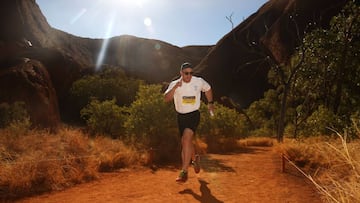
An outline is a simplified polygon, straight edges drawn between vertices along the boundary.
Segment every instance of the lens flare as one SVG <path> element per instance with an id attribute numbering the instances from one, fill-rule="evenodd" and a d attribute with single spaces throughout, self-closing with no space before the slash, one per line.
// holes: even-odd
<path id="1" fill-rule="evenodd" d="M 113 13 L 108 23 L 107 29 L 105 35 L 105 37 L 102 44 L 97 60 L 96 65 L 96 71 L 98 71 L 103 63 L 103 61 L 105 57 L 106 54 L 109 41 L 113 28 L 114 24 L 114 21 L 116 17 L 116 15 L 117 14 Z"/>
<path id="2" fill-rule="evenodd" d="M 85 8 L 81 9 L 79 13 L 71 20 L 70 24 L 72 24 L 76 23 L 76 21 L 80 19 L 87 11 L 87 10 L 88 9 Z"/>

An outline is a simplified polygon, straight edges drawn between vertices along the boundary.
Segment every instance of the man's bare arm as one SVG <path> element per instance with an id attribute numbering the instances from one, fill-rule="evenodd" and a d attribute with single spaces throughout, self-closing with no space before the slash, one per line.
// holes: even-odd
<path id="1" fill-rule="evenodd" d="M 174 96 L 174 94 L 177 88 L 181 86 L 182 84 L 181 79 L 180 81 L 176 83 L 176 84 L 170 91 L 165 94 L 164 98 L 165 102 L 168 102 L 173 100 Z"/>
<path id="2" fill-rule="evenodd" d="M 206 96 L 208 102 L 213 102 L 213 96 L 212 89 L 209 89 L 209 90 L 205 92 L 205 96 Z"/>

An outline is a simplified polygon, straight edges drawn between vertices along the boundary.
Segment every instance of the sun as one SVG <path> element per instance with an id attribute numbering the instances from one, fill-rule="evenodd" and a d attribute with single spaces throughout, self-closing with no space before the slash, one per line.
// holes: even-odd
<path id="1" fill-rule="evenodd" d="M 147 17 L 144 19 L 144 25 L 148 27 L 150 27 L 152 25 L 152 21 L 151 18 Z"/>
<path id="2" fill-rule="evenodd" d="M 132 7 L 141 8 L 143 7 L 145 2 L 143 1 L 145 0 L 108 0 L 103 2 L 108 4 L 108 5 L 124 7 Z"/>

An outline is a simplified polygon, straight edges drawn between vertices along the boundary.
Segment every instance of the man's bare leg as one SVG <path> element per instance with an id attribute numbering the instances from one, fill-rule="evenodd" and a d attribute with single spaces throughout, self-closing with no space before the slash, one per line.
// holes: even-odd
<path id="1" fill-rule="evenodd" d="M 191 129 L 187 128 L 186 128 L 183 133 L 182 140 L 182 169 L 186 171 L 187 171 L 193 156 L 194 156 L 194 148 L 193 141 L 192 143 L 194 133 Z"/>

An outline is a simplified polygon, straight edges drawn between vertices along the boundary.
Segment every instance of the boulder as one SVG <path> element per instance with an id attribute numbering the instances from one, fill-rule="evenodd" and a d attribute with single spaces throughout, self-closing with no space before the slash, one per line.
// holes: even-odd
<path id="1" fill-rule="evenodd" d="M 53 86 L 46 68 L 38 61 L 25 58 L 12 58 L 5 62 L 1 63 L 0 74 L 0 103 L 5 102 L 11 104 L 18 101 L 21 101 L 25 103 L 26 109 L 30 116 L 30 120 L 34 125 L 34 127 L 49 128 L 52 130 L 56 130 L 60 123 L 60 119 L 57 99 L 56 92 Z"/>

